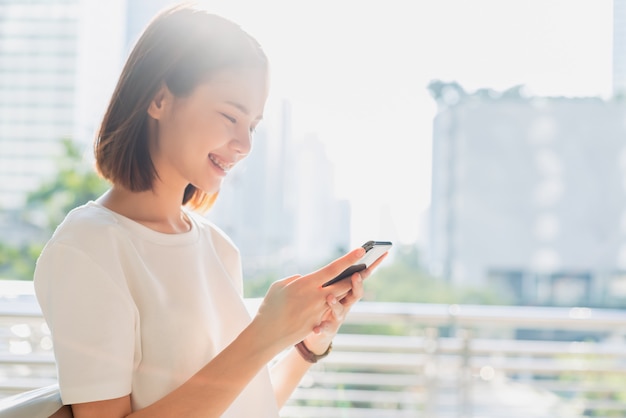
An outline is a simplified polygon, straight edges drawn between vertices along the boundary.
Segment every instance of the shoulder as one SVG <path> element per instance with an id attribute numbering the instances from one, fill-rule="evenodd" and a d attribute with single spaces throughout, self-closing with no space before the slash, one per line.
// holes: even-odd
<path id="1" fill-rule="evenodd" d="M 36 267 L 43 265 L 49 265 L 51 261 L 57 264 L 62 260 L 67 264 L 79 259 L 84 263 L 93 263 L 106 270 L 111 268 L 111 260 L 118 258 L 119 253 L 129 246 L 130 235 L 111 212 L 100 206 L 90 202 L 71 211 L 57 228 L 52 236 L 43 249 L 38 259 Z"/>
<path id="2" fill-rule="evenodd" d="M 229 249 L 238 252 L 238 248 L 228 235 L 226 233 L 207 218 L 197 213 L 189 211 L 187 213 L 198 228 L 202 234 L 209 236 L 217 249 Z"/>
<path id="3" fill-rule="evenodd" d="M 35 289 L 41 306 L 50 306 L 49 301 L 57 297 L 64 301 L 71 295 L 78 296 L 89 288 L 91 292 L 102 294 L 108 288 L 117 293 L 126 286 L 119 262 L 115 262 L 129 247 L 122 243 L 128 241 L 127 234 L 112 214 L 102 207 L 89 203 L 71 211 L 57 228 L 37 259 L 34 275 Z"/>
<path id="4" fill-rule="evenodd" d="M 105 235 L 110 235 L 122 229 L 118 221 L 112 213 L 104 208 L 90 202 L 72 210 L 54 232 L 49 244 L 57 243 L 85 245 L 88 241 L 96 239 Z"/>

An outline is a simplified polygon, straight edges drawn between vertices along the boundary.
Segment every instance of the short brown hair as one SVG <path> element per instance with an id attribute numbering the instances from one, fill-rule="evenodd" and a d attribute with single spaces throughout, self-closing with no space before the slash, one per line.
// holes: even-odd
<path id="1" fill-rule="evenodd" d="M 125 64 L 100 127 L 94 146 L 97 171 L 106 179 L 135 192 L 152 190 L 154 181 L 158 176 L 149 152 L 148 135 L 148 108 L 153 98 L 164 83 L 174 95 L 180 97 L 190 94 L 194 87 L 216 71 L 225 69 L 254 68 L 267 71 L 267 59 L 258 42 L 233 22 L 188 5 L 179 5 L 164 10 L 155 17 L 146 28 L 134 47 Z M 189 183 L 185 190 L 182 204 L 187 204 L 194 209 L 209 209 L 218 194 L 210 196 Z"/>

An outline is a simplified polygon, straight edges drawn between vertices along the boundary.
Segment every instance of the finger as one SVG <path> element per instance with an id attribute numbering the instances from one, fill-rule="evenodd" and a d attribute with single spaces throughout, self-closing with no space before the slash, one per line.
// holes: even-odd
<path id="1" fill-rule="evenodd" d="M 363 297 L 364 291 L 363 283 L 363 279 L 358 273 L 353 275 L 351 279 L 353 284 L 352 289 L 344 298 L 340 299 L 341 304 L 348 309 Z"/>
<path id="2" fill-rule="evenodd" d="M 365 248 L 359 247 L 339 258 L 317 271 L 315 275 L 317 281 L 320 286 L 338 275 L 346 269 L 356 263 L 365 253 Z"/>
<path id="3" fill-rule="evenodd" d="M 364 293 L 363 278 L 360 274 L 356 274 L 352 276 L 352 295 L 351 295 L 354 300 L 353 304 L 354 303 L 362 298 Z"/>
<path id="4" fill-rule="evenodd" d="M 324 324 L 329 320 L 327 319 L 332 318 L 332 311 L 329 306 L 326 302 L 324 311 L 320 317 L 319 322 L 313 327 L 312 332 L 316 334 L 320 334 L 324 329 Z"/>
<path id="5" fill-rule="evenodd" d="M 339 300 L 332 295 L 327 296 L 327 302 L 331 312 L 336 321 L 340 321 L 339 322 L 343 321 L 344 317 L 344 313 L 345 309 L 343 304 L 339 303 Z"/>
<path id="6" fill-rule="evenodd" d="M 328 290 L 332 292 L 332 293 L 337 299 L 341 299 L 341 297 L 346 295 L 350 291 L 352 287 L 352 283 L 349 277 L 347 277 L 327 287 Z"/>
<path id="7" fill-rule="evenodd" d="M 333 314 L 331 309 L 328 309 L 322 319 L 321 322 L 326 322 L 332 320 Z"/>
<path id="8" fill-rule="evenodd" d="M 343 303 L 343 301 L 347 296 L 351 294 L 352 289 L 349 290 L 349 291 L 342 294 L 338 296 L 336 296 L 339 301 Z"/>
<path id="9" fill-rule="evenodd" d="M 350 278 L 345 280 L 345 282 L 349 283 L 349 287 L 346 288 L 346 290 L 338 295 L 335 293 L 336 298 L 340 301 L 341 301 L 347 296 L 352 293 L 355 277 L 361 278 L 361 282 L 362 280 L 361 275 L 362 271 L 360 272 L 354 273 Z"/>
<path id="10" fill-rule="evenodd" d="M 325 322 L 322 322 L 314 327 L 312 331 L 314 334 L 319 335 L 323 330 Z"/>
<path id="11" fill-rule="evenodd" d="M 326 297 L 326 302 L 331 311 L 332 311 L 334 306 L 338 304 L 338 299 L 332 294 L 331 294 Z"/>

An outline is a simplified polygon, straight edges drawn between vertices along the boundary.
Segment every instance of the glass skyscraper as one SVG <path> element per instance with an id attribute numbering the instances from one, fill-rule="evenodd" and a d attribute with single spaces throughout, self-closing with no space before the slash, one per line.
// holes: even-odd
<path id="1" fill-rule="evenodd" d="M 613 69 L 613 95 L 620 96 L 626 95 L 626 0 L 614 0 L 613 7 Z"/>
<path id="2" fill-rule="evenodd" d="M 23 204 L 27 192 L 36 188 L 54 169 L 54 157 L 60 150 L 60 138 L 72 136 L 74 124 L 76 65 L 78 53 L 78 30 L 79 0 L 57 0 L 53 1 L 4 1 L 0 3 L 0 209 L 8 210 L 20 208 Z"/>

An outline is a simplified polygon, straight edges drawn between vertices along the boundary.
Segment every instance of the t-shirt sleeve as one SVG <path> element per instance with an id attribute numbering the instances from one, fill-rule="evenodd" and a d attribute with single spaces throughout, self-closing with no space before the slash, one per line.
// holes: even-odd
<path id="1" fill-rule="evenodd" d="M 137 320 L 136 309 L 127 288 L 120 284 L 123 278 L 115 278 L 80 249 L 56 241 L 47 245 L 37 263 L 34 282 L 37 298 L 52 334 L 62 399 L 65 404 L 70 404 L 117 398 L 130 394 L 134 362 L 138 361 L 136 354 L 136 338 Z"/>

